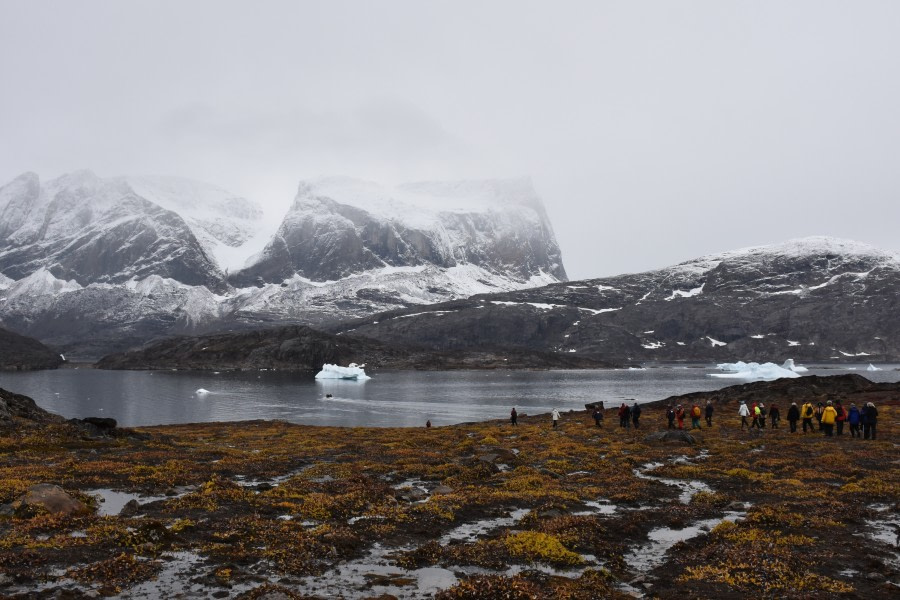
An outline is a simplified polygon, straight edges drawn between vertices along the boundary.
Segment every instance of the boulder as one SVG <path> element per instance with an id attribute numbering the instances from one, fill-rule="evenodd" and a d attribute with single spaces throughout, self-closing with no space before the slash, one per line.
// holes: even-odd
<path id="1" fill-rule="evenodd" d="M 643 441 L 650 443 L 678 443 L 690 445 L 693 445 L 697 443 L 695 438 L 689 433 L 683 430 L 667 430 L 653 433 L 645 437 Z"/>
<path id="2" fill-rule="evenodd" d="M 6 514 L 27 514 L 30 509 L 43 508 L 52 514 L 75 515 L 90 513 L 90 509 L 84 504 L 70 495 L 57 485 L 49 484 L 37 484 L 27 489 L 26 493 L 5 507 L 2 512 Z"/>
<path id="3" fill-rule="evenodd" d="M 137 514 L 140 510 L 140 504 L 136 499 L 132 499 L 127 502 L 119 512 L 119 516 L 126 517 L 131 517 Z"/>

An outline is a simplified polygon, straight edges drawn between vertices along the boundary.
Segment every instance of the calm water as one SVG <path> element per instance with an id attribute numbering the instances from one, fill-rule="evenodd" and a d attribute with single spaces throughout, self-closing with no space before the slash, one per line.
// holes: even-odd
<path id="1" fill-rule="evenodd" d="M 711 378 L 707 374 L 718 372 L 711 368 L 662 367 L 639 370 L 539 371 L 455 371 L 451 372 L 375 371 L 366 382 L 318 381 L 308 376 L 277 372 L 240 373 L 117 371 L 70 369 L 24 373 L 0 373 L 0 387 L 34 398 L 41 407 L 67 417 L 105 416 L 115 418 L 124 426 L 258 419 L 280 419 L 305 424 L 351 426 L 422 426 L 428 418 L 436 425 L 507 417 L 512 405 L 521 413 L 534 414 L 549 412 L 553 408 L 582 410 L 585 403 L 604 399 L 608 408 L 630 398 L 644 403 L 687 392 L 716 389 L 741 382 Z M 813 368 L 810 373 L 824 375 L 855 372 L 875 381 L 900 381 L 897 365 L 882 365 L 882 371 L 867 372 L 864 365 L 845 365 L 840 368 Z M 201 388 L 211 392 L 203 396 L 195 393 Z"/>

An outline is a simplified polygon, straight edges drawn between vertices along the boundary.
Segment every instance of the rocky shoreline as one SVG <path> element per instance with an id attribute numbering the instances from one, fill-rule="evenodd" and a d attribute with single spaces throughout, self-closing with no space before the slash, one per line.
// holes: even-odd
<path id="1" fill-rule="evenodd" d="M 277 421 L 197 424 L 127 429 L 88 420 L 67 422 L 40 409 L 29 399 L 0 390 L 0 407 L 9 417 L 0 421 L 0 596 L 16 598 L 331 598 L 678 598 L 685 597 L 888 598 L 897 595 L 900 567 L 894 528 L 899 526 L 900 471 L 896 455 L 897 397 L 882 396 L 878 441 L 789 434 L 786 428 L 742 433 L 725 401 L 711 427 L 692 431 L 693 444 L 666 440 L 662 406 L 644 409 L 640 429 L 616 427 L 612 409 L 601 428 L 584 412 L 566 413 L 555 431 L 545 415 L 521 417 L 518 426 L 496 421 L 426 429 L 391 429 L 312 427 Z M 783 398 L 781 386 L 769 384 L 769 400 Z"/>

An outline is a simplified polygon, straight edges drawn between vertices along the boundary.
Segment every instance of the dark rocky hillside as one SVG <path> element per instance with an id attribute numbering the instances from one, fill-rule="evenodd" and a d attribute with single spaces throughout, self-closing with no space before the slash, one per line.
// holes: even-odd
<path id="1" fill-rule="evenodd" d="M 782 361 L 788 358 L 809 361 L 860 362 L 900 361 L 900 262 L 895 255 L 850 242 L 820 238 L 810 238 L 776 246 L 738 251 L 695 260 L 658 271 L 600 279 L 554 284 L 539 288 L 487 295 L 427 307 L 394 311 L 330 327 L 332 333 L 349 332 L 396 345 L 411 344 L 442 351 L 472 351 L 487 347 L 549 352 L 615 362 L 680 361 Z"/>
<path id="2" fill-rule="evenodd" d="M 58 368 L 64 361 L 59 354 L 38 341 L 0 328 L 0 370 L 30 370 Z"/>
<path id="3" fill-rule="evenodd" d="M 360 337 L 328 334 L 303 326 L 290 326 L 246 332 L 234 332 L 203 336 L 174 338 L 157 342 L 139 350 L 106 356 L 96 364 L 101 369 L 195 369 L 199 370 L 272 369 L 316 372 L 326 363 L 346 365 L 352 362 L 368 364 L 372 368 L 416 369 L 493 368 L 585 368 L 611 366 L 606 363 L 583 358 L 531 351 L 484 350 L 475 352 L 437 352 L 410 346 L 396 346 Z"/>
<path id="4" fill-rule="evenodd" d="M 761 381 L 732 386 L 710 392 L 697 392 L 671 397 L 649 404 L 649 406 L 667 406 L 671 403 L 690 405 L 695 403 L 702 406 L 710 399 L 715 405 L 724 405 L 732 407 L 735 413 L 740 400 L 749 403 L 760 401 L 769 404 L 773 403 L 780 404 L 783 416 L 791 402 L 796 402 L 799 406 L 808 401 L 817 402 L 835 401 L 839 400 L 849 406 L 849 402 L 854 402 L 859 406 L 866 402 L 873 402 L 877 407 L 886 403 L 895 404 L 900 403 L 900 383 L 875 383 L 859 375 L 807 376 L 795 379 L 785 378 L 772 381 Z"/>

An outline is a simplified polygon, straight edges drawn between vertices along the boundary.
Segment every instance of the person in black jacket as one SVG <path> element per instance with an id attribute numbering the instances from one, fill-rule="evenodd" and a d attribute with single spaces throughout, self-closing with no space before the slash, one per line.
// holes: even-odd
<path id="1" fill-rule="evenodd" d="M 711 400 L 708 400 L 705 407 L 705 418 L 708 427 L 712 427 L 712 420 L 714 409 L 713 405 Z"/>
<path id="2" fill-rule="evenodd" d="M 867 440 L 870 439 L 870 434 L 872 440 L 876 440 L 876 428 L 878 412 L 873 403 L 869 402 L 864 406 L 862 414 L 863 434 L 863 438 Z"/>
<path id="3" fill-rule="evenodd" d="M 674 423 L 676 415 L 674 406 L 670 404 L 667 410 L 666 415 L 668 422 L 668 429 L 674 429 L 675 427 Z"/>
<path id="4" fill-rule="evenodd" d="M 639 421 L 642 410 L 636 401 L 631 408 L 631 416 L 633 425 L 635 429 L 639 429 Z"/>
<path id="5" fill-rule="evenodd" d="M 777 405 L 772 404 L 769 409 L 769 417 L 771 425 L 771 428 L 777 428 L 780 420 L 780 411 Z"/>
<path id="6" fill-rule="evenodd" d="M 800 411 L 796 403 L 792 403 L 788 411 L 787 415 L 787 419 L 790 425 L 790 433 L 796 433 L 797 429 L 797 423 L 800 418 Z"/>

